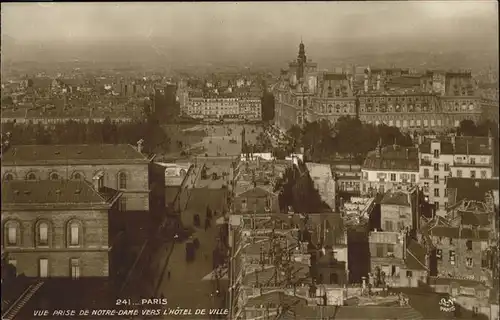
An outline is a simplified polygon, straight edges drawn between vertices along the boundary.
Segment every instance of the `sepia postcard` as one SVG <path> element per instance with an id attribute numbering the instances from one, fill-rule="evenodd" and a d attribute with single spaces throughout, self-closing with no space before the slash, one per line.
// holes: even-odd
<path id="1" fill-rule="evenodd" d="M 198 2 L 14 2 L 1 4 L 1 161 L 2 320 L 72 319 L 387 320 L 485 319 L 499 320 L 499 29 L 497 1 Z"/>

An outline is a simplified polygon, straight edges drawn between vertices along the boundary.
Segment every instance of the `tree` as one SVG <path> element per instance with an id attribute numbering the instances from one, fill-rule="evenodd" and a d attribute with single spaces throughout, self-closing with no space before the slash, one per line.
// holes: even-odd
<path id="1" fill-rule="evenodd" d="M 466 136 L 476 136 L 477 132 L 477 128 L 473 120 L 465 119 L 460 122 L 458 130 L 459 134 Z"/>
<path id="2" fill-rule="evenodd" d="M 254 149 L 259 152 L 267 152 L 271 151 L 273 147 L 272 144 L 272 143 L 269 137 L 266 133 L 262 132 L 260 132 L 256 138 L 256 140 L 257 144 L 255 145 Z"/>
<path id="3" fill-rule="evenodd" d="M 352 117 L 341 117 L 335 124 L 334 128 L 335 136 L 335 144 L 339 153 L 342 153 L 348 155 L 350 159 L 354 159 L 358 157 L 364 151 L 362 147 L 366 142 L 366 137 L 364 133 L 364 126 L 360 120 Z"/>
<path id="4" fill-rule="evenodd" d="M 303 130 L 297 125 L 293 125 L 287 132 L 288 139 L 289 139 L 288 143 L 286 147 L 288 152 L 295 152 L 298 147 L 302 145 Z"/>

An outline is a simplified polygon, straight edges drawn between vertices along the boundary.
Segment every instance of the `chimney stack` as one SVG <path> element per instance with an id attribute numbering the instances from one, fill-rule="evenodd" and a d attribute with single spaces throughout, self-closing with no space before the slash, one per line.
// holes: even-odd
<path id="1" fill-rule="evenodd" d="M 377 77 L 376 86 L 376 90 L 379 91 L 380 89 L 380 74 L 378 74 Z"/>
<path id="2" fill-rule="evenodd" d="M 380 158 L 381 154 L 382 144 L 382 142 L 380 138 L 378 143 L 375 152 L 376 150 L 376 157 L 379 158 Z"/>
<path id="3" fill-rule="evenodd" d="M 368 92 L 368 76 L 369 75 L 365 74 L 364 83 L 364 91 L 365 93 Z"/>

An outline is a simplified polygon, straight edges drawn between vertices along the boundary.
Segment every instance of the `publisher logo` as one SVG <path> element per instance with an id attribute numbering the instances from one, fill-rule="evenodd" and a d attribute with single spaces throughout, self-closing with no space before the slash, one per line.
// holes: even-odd
<path id="1" fill-rule="evenodd" d="M 444 312 L 451 312 L 455 311 L 455 298 L 450 297 L 448 298 L 441 298 L 440 303 L 439 301 L 440 310 Z"/>

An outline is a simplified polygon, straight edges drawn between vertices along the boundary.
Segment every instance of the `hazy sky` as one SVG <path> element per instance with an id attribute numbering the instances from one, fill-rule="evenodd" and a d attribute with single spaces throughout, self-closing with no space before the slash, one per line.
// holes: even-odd
<path id="1" fill-rule="evenodd" d="M 229 3 L 48 3 L 14 3 L 2 4 L 1 32 L 21 42 L 34 40 L 55 41 L 101 40 L 112 38 L 119 40 L 125 39 L 173 37 L 194 40 L 209 38 L 245 43 L 249 41 L 291 39 L 299 42 L 301 35 L 307 41 L 343 39 L 357 37 L 370 37 L 439 35 L 444 36 L 465 32 L 471 35 L 498 37 L 498 1 L 409 1 L 405 2 L 319 2 L 313 3 L 287 2 Z"/>

